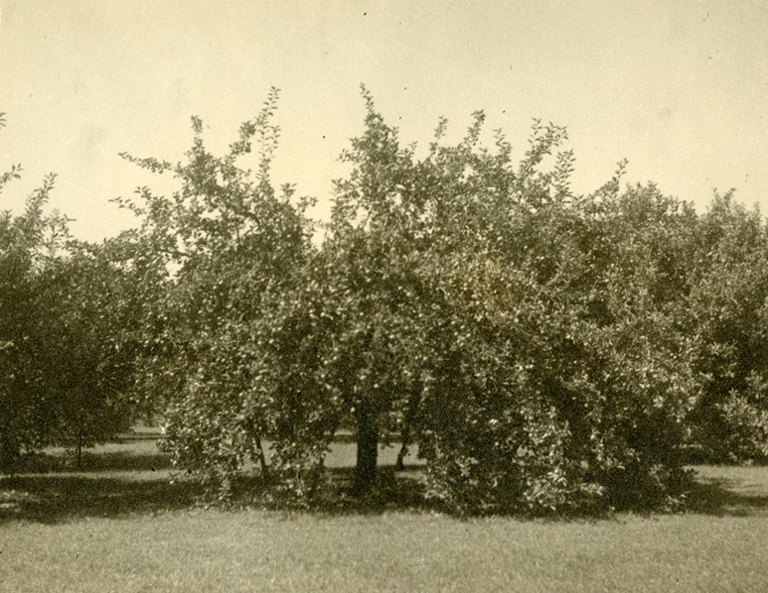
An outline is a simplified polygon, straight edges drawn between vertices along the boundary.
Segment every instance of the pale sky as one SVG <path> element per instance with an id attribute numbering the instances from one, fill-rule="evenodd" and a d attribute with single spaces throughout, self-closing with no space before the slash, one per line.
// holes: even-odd
<path id="1" fill-rule="evenodd" d="M 576 157 L 575 190 L 587 193 L 609 179 L 619 159 L 629 159 L 627 182 L 655 180 L 662 191 L 705 207 L 715 186 L 723 191 L 735 186 L 739 201 L 768 211 L 768 1 L 760 0 L 543 1 L 539 0 L 279 1 L 253 0 L 0 0 L 0 111 L 6 112 L 7 127 L 0 132 L 0 169 L 21 161 L 25 177 L 0 195 L 0 208 L 16 208 L 49 170 L 60 176 L 51 204 L 78 220 L 72 225 L 75 236 L 94 240 L 114 234 L 129 224 L 129 217 L 107 200 L 130 195 L 138 184 L 163 185 L 118 157 L 119 152 L 178 160 L 191 143 L 190 115 L 203 117 L 211 146 L 222 148 L 236 137 L 238 124 L 256 114 L 272 85 L 282 89 L 277 120 L 283 131 L 274 171 L 275 182 L 296 182 L 300 193 L 318 196 L 320 217 L 327 208 L 332 178 L 344 173 L 337 156 L 362 129 L 363 107 L 358 84 L 367 84 L 387 122 L 399 126 L 404 143 L 428 144 L 439 117 L 447 116 L 454 140 L 469 125 L 472 111 L 485 109 L 489 129 L 502 128 L 519 155 L 524 151 L 532 117 L 567 126 Z"/>

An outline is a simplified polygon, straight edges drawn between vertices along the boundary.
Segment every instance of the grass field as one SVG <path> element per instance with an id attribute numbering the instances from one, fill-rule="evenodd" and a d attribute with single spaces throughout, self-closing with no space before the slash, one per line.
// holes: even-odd
<path id="1" fill-rule="evenodd" d="M 525 520 L 501 517 L 462 520 L 421 509 L 401 509 L 382 505 L 331 513 L 290 513 L 260 510 L 221 511 L 194 506 L 195 488 L 183 482 L 168 484 L 168 460 L 157 452 L 152 440 L 102 446 L 85 458 L 86 471 L 65 469 L 56 450 L 40 461 L 36 472 L 0 481 L 0 592 L 207 592 L 430 592 L 689 592 L 768 593 L 768 468 L 698 467 L 699 487 L 694 494 L 696 510 L 681 515 L 616 515 L 609 518 L 568 520 Z M 328 465 L 343 467 L 352 459 L 353 445 L 342 444 L 335 446 Z M 383 463 L 391 463 L 397 451 L 387 449 Z"/>

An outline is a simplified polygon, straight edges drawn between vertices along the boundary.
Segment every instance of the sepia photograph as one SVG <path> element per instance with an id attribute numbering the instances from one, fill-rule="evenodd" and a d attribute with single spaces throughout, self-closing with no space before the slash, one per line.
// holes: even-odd
<path id="1" fill-rule="evenodd" d="M 0 0 L 0 593 L 767 593 L 768 587 L 768 1 L 743 0 Z"/>

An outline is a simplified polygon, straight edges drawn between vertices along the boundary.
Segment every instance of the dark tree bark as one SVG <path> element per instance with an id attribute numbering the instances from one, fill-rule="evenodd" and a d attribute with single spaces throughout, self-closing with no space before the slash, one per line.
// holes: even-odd
<path id="1" fill-rule="evenodd" d="M 263 482 L 267 482 L 269 480 L 269 476 L 268 465 L 266 459 L 265 453 L 262 444 L 261 440 L 258 436 L 256 439 L 256 445 L 258 453 L 258 457 L 260 465 L 262 478 Z"/>
<path id="2" fill-rule="evenodd" d="M 409 452 L 409 446 L 411 443 L 411 427 L 416 419 L 420 400 L 418 392 L 414 392 L 409 398 L 401 433 L 401 445 L 395 466 L 395 471 L 404 471 L 405 468 L 404 461 Z"/>
<path id="3" fill-rule="evenodd" d="M 357 414 L 357 453 L 354 484 L 354 494 L 361 495 L 367 493 L 374 487 L 377 475 L 378 433 L 374 415 L 369 405 L 362 403 Z"/>
<path id="4" fill-rule="evenodd" d="M 78 437 L 76 447 L 76 466 L 78 470 L 82 470 L 82 460 L 83 438 L 83 434 L 81 429 L 78 433 Z"/>
<path id="5" fill-rule="evenodd" d="M 401 446 L 398 454 L 397 459 L 395 466 L 395 471 L 404 471 L 405 467 L 404 460 L 407 455 L 409 451 L 410 437 L 409 433 L 410 431 L 406 428 L 404 428 L 401 435 Z"/>
<path id="6" fill-rule="evenodd" d="M 5 473 L 12 474 L 16 463 L 20 455 L 20 448 L 17 442 L 12 439 L 3 438 L 0 434 L 0 474 Z"/>

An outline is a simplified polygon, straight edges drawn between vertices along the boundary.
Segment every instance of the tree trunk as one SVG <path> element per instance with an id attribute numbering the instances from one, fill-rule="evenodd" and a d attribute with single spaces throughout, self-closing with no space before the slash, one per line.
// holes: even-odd
<path id="1" fill-rule="evenodd" d="M 410 444 L 410 432 L 407 428 L 403 428 L 401 435 L 401 447 L 398 454 L 397 459 L 395 466 L 395 471 L 404 471 L 405 467 L 404 464 L 404 460 L 407 455 L 409 451 L 408 445 Z"/>
<path id="2" fill-rule="evenodd" d="M 0 438 L 0 474 L 12 474 L 20 453 L 20 449 L 18 445 L 14 440 L 6 438 Z"/>
<path id="3" fill-rule="evenodd" d="M 256 443 L 261 471 L 262 481 L 267 482 L 269 478 L 268 467 L 264 450 L 262 444 L 260 437 L 256 437 Z"/>
<path id="4" fill-rule="evenodd" d="M 78 435 L 76 447 L 76 466 L 78 470 L 82 470 L 82 460 L 83 438 L 83 432 L 81 428 L 78 432 Z"/>
<path id="5" fill-rule="evenodd" d="M 409 398 L 404 420 L 401 430 L 401 446 L 395 466 L 395 471 L 403 471 L 405 468 L 404 461 L 409 451 L 409 447 L 411 439 L 411 427 L 415 421 L 417 414 L 420 401 L 418 392 L 413 392 Z"/>
<path id="6" fill-rule="evenodd" d="M 375 486 L 377 471 L 378 433 L 375 418 L 368 405 L 362 404 L 358 410 L 357 419 L 357 455 L 355 473 L 354 492 L 358 495 L 366 494 Z"/>

